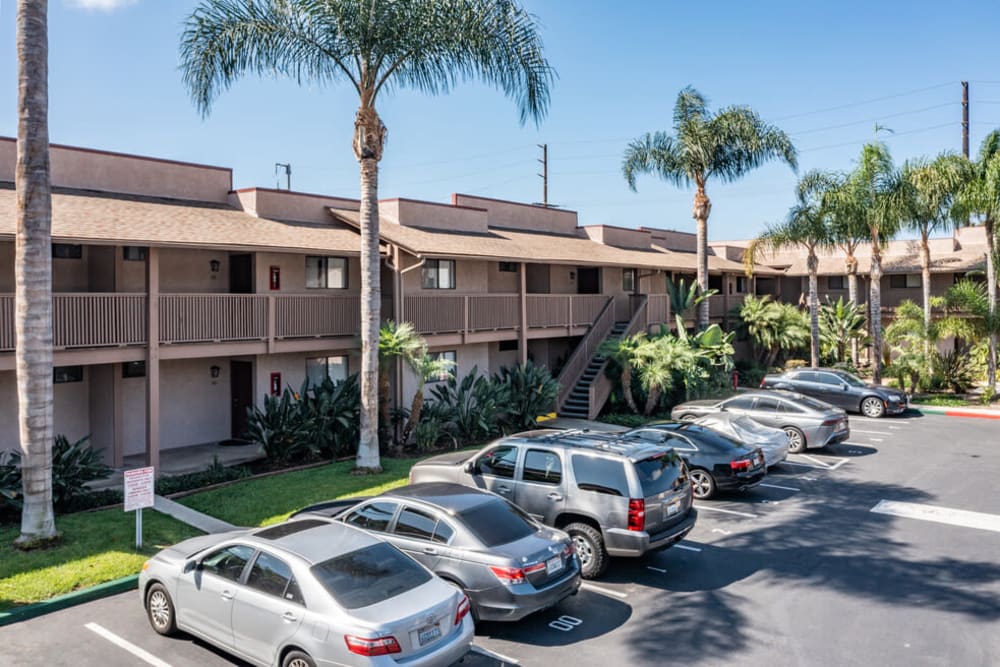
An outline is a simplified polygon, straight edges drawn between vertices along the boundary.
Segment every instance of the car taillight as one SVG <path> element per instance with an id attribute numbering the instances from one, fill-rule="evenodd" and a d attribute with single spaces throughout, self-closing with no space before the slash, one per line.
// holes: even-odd
<path id="1" fill-rule="evenodd" d="M 630 531 L 643 531 L 645 528 L 645 501 L 642 499 L 630 499 L 628 508 L 627 529 Z"/>
<path id="2" fill-rule="evenodd" d="M 730 464 L 731 469 L 735 472 L 748 470 L 751 467 L 752 463 L 748 458 L 743 460 L 739 460 L 731 461 Z"/>
<path id="3" fill-rule="evenodd" d="M 462 600 L 458 606 L 454 622 L 456 626 L 460 624 L 464 618 L 470 611 L 471 607 L 470 602 L 467 596 L 463 596 Z"/>
<path id="4" fill-rule="evenodd" d="M 401 652 L 401 648 L 395 637 L 391 636 L 376 638 L 365 638 L 354 636 L 346 635 L 345 640 L 348 650 L 352 653 L 368 657 L 375 656 L 393 654 Z"/>
<path id="5" fill-rule="evenodd" d="M 832 426 L 836 425 L 840 423 L 841 419 L 839 417 L 837 418 L 829 419 L 822 422 L 823 427 L 824 426 Z"/>
<path id="6" fill-rule="evenodd" d="M 523 568 L 495 566 L 489 566 L 490 571 L 503 583 L 512 584 L 524 583 L 526 580 L 526 576 L 546 569 L 545 563 L 540 563 Z"/>
<path id="7" fill-rule="evenodd" d="M 765 384 L 765 380 L 766 379 L 762 378 L 759 386 L 760 388 L 764 388 Z"/>
<path id="8" fill-rule="evenodd" d="M 571 542 L 566 544 L 562 554 L 564 558 L 570 558 L 576 551 L 575 543 Z"/>

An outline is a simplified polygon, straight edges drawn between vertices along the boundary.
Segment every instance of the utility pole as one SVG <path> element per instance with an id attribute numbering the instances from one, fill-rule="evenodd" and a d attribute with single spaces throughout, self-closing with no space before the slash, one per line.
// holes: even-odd
<path id="1" fill-rule="evenodd" d="M 290 183 L 291 173 L 291 167 L 290 163 L 275 163 L 275 171 L 276 177 L 279 172 L 279 168 L 283 168 L 286 176 L 286 189 L 290 191 L 291 189 Z M 280 189 L 280 180 L 277 184 L 278 189 Z"/>
<path id="2" fill-rule="evenodd" d="M 969 88 L 968 81 L 961 81 L 962 89 L 962 149 L 964 157 L 969 158 Z"/>
<path id="3" fill-rule="evenodd" d="M 542 173 L 538 174 L 542 179 L 543 183 L 543 193 L 542 204 L 544 207 L 548 207 L 547 196 L 547 144 L 538 144 L 537 146 L 542 149 L 542 158 L 538 160 L 542 165 Z"/>

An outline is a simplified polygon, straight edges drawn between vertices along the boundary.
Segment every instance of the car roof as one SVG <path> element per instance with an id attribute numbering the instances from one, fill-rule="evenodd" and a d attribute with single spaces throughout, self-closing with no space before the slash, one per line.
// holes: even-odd
<path id="1" fill-rule="evenodd" d="M 484 504 L 502 500 L 492 493 L 474 488 L 452 483 L 439 482 L 413 484 L 383 492 L 380 498 L 389 498 L 412 499 L 447 510 L 452 513 L 459 513 Z"/>
<path id="2" fill-rule="evenodd" d="M 646 442 L 635 441 L 622 439 L 622 433 L 600 432 L 585 430 L 569 430 L 550 432 L 541 435 L 525 438 L 513 437 L 503 439 L 508 442 L 515 438 L 526 444 L 543 444 L 553 446 L 560 446 L 606 454 L 637 460 L 660 453 L 667 448 Z"/>
<path id="3" fill-rule="evenodd" d="M 250 532 L 246 535 L 246 539 L 236 538 L 241 542 L 245 542 L 258 548 L 270 551 L 281 551 L 297 556 L 311 565 L 351 552 L 377 544 L 380 540 L 356 528 L 340 523 L 309 517 L 304 517 Z"/>

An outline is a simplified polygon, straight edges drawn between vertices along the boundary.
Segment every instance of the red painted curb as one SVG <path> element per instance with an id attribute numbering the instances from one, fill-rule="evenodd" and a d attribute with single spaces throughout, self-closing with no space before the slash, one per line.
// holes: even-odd
<path id="1" fill-rule="evenodd" d="M 989 419 L 1000 419 L 1000 413 L 993 414 L 978 412 L 970 412 L 958 410 L 947 410 L 944 412 L 945 416 L 956 417 L 978 418 Z"/>

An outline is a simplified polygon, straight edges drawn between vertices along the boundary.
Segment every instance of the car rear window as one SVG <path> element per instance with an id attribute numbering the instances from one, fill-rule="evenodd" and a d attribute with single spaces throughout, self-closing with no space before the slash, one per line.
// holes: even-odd
<path id="1" fill-rule="evenodd" d="M 788 399 L 793 402 L 810 408 L 814 410 L 825 411 L 830 410 L 832 406 L 805 395 L 797 395 L 792 399 Z"/>
<path id="2" fill-rule="evenodd" d="M 509 503 L 499 499 L 489 501 L 459 513 L 459 518 L 468 528 L 486 547 L 491 547 L 512 542 L 534 534 L 538 527 L 526 516 Z"/>
<path id="3" fill-rule="evenodd" d="M 652 496 L 674 488 L 678 479 L 683 473 L 683 466 L 682 459 L 671 450 L 662 454 L 639 461 L 635 465 L 643 492 L 644 497 Z"/>
<path id="4" fill-rule="evenodd" d="M 627 478 L 622 461 L 593 456 L 579 455 L 573 455 L 572 460 L 573 472 L 579 489 L 612 495 L 626 497 L 630 495 Z"/>
<path id="5" fill-rule="evenodd" d="M 432 578 L 430 573 L 396 548 L 386 543 L 380 543 L 333 558 L 310 568 L 317 580 L 343 608 L 351 610 L 365 607 L 405 593 L 422 585 Z"/>

